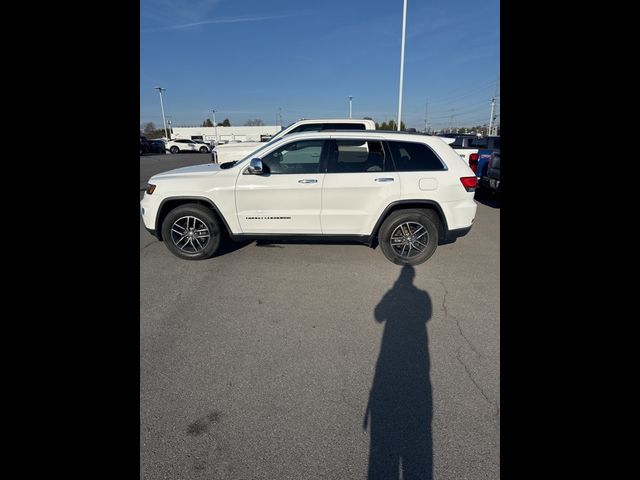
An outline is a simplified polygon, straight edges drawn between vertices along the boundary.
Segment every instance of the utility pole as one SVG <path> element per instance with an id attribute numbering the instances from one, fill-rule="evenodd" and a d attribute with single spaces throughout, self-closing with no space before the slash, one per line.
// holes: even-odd
<path id="1" fill-rule="evenodd" d="M 426 100 L 425 111 L 425 134 L 429 133 L 428 132 L 428 99 Z"/>
<path id="2" fill-rule="evenodd" d="M 499 88 L 498 90 L 499 83 L 499 79 L 500 75 L 498 74 L 496 82 L 496 90 L 494 96 L 491 100 L 491 110 L 489 126 L 488 135 L 493 136 L 497 135 L 496 117 L 495 110 L 495 103 L 498 96 Z"/>
<path id="3" fill-rule="evenodd" d="M 451 111 L 450 120 L 449 133 L 452 133 L 453 127 L 452 129 L 454 113 L 454 108 L 451 108 L 450 111 Z"/>
<path id="4" fill-rule="evenodd" d="M 165 137 L 169 139 L 170 139 L 167 132 L 167 126 L 163 104 L 163 100 L 162 93 L 164 91 L 166 91 L 166 89 L 158 86 L 153 88 L 159 91 L 161 107 L 164 128 L 165 132 Z"/>
<path id="5" fill-rule="evenodd" d="M 351 120 L 352 116 L 352 96 L 348 96 L 349 100 L 349 117 Z"/>
<path id="6" fill-rule="evenodd" d="M 406 22 L 407 0 L 404 0 L 403 5 L 403 15 L 402 30 L 401 53 L 400 76 L 399 97 L 398 116 L 397 127 L 397 131 L 401 130 L 402 99 L 403 83 L 404 57 L 405 44 L 406 30 Z"/>
<path id="7" fill-rule="evenodd" d="M 491 110 L 490 119 L 489 123 L 488 136 L 492 136 L 493 134 L 493 122 L 495 117 L 494 116 L 495 102 L 495 98 L 494 96 L 491 100 Z"/>
<path id="8" fill-rule="evenodd" d="M 282 115 L 281 113 L 282 109 L 283 108 L 279 107 L 278 112 L 278 126 L 282 127 Z"/>
<path id="9" fill-rule="evenodd" d="M 214 129 L 216 140 L 216 145 L 218 144 L 219 140 L 217 129 L 217 125 L 215 113 L 216 113 L 215 109 L 212 109 L 213 117 Z"/>

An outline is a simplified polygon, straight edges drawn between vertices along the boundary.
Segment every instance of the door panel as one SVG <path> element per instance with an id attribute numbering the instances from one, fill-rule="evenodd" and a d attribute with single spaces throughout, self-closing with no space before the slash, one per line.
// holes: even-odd
<path id="1" fill-rule="evenodd" d="M 390 159 L 379 141 L 334 140 L 327 148 L 328 168 L 323 187 L 322 198 L 321 225 L 323 234 L 353 234 L 366 235 L 370 234 L 374 224 L 386 206 L 400 197 L 400 183 L 398 174 L 392 171 Z"/>
<path id="2" fill-rule="evenodd" d="M 239 223 L 244 233 L 305 234 L 321 234 L 320 215 L 323 182 L 326 174 L 321 173 L 322 148 L 325 142 L 321 140 L 305 140 L 287 144 L 262 158 L 267 173 L 261 175 L 239 174 L 236 184 L 236 205 Z"/>

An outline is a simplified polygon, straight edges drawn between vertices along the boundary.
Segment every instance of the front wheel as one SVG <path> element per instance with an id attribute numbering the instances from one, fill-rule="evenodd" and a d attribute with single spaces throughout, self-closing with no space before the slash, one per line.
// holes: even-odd
<path id="1" fill-rule="evenodd" d="M 380 228 L 378 238 L 381 249 L 388 260 L 399 265 L 417 265 L 423 263 L 431 257 L 437 248 L 438 240 L 438 229 L 436 225 L 437 220 L 430 210 L 407 209 L 394 212 L 389 215 Z"/>
<path id="2" fill-rule="evenodd" d="M 209 258 L 215 253 L 219 246 L 221 238 L 221 233 L 218 220 L 210 209 L 198 204 L 186 204 L 176 208 L 168 213 L 162 224 L 162 236 L 167 247 L 172 253 L 180 258 L 190 260 L 200 260 Z"/>
<path id="3" fill-rule="evenodd" d="M 173 154 L 177 154 L 179 152 L 179 148 L 177 146 L 173 146 L 170 148 L 170 152 Z"/>

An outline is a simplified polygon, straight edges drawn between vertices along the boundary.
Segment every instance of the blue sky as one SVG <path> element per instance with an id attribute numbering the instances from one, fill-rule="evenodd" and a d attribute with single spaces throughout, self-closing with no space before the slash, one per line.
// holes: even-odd
<path id="1" fill-rule="evenodd" d="M 259 118 L 269 125 L 274 125 L 280 107 L 284 126 L 301 118 L 349 117 L 348 95 L 353 95 L 353 118 L 371 117 L 378 122 L 397 118 L 403 0 L 325 0 L 319 1 L 267 0 L 140 0 L 140 121 L 163 125 L 156 85 L 164 87 L 165 112 L 174 125 L 200 125 L 214 107 L 218 123 L 228 116 L 232 125 L 243 125 L 248 119 Z M 453 114 L 453 126 L 467 126 L 489 123 L 490 100 L 499 85 L 499 0 L 408 0 L 402 119 L 408 127 L 424 129 L 425 103 L 429 103 L 429 124 L 435 129 L 448 127 Z"/>

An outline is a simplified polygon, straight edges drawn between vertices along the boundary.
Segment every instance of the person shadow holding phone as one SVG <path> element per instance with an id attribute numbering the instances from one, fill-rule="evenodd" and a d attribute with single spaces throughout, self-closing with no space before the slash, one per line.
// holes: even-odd
<path id="1" fill-rule="evenodd" d="M 368 473 L 368 480 L 386 479 L 431 480 L 433 475 L 432 430 L 432 391 L 429 373 L 430 367 L 426 324 L 432 315 L 432 304 L 429 293 L 414 286 L 415 271 L 412 266 L 403 266 L 399 277 L 375 308 L 375 321 L 384 324 L 381 346 L 362 428 L 370 430 L 370 443 Z"/>

